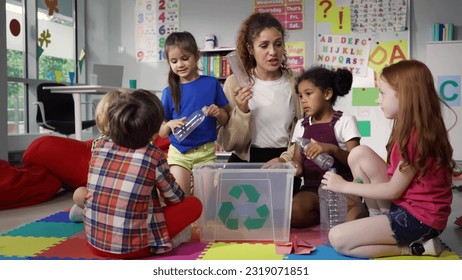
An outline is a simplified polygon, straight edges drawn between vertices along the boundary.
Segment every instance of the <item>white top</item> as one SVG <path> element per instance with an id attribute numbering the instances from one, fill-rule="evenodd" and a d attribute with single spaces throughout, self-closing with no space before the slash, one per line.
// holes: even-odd
<path id="1" fill-rule="evenodd" d="M 291 123 L 295 115 L 295 109 L 291 100 L 290 79 L 284 74 L 280 79 L 272 81 L 266 81 L 255 79 L 255 83 L 253 86 L 253 96 L 249 103 L 249 108 L 252 113 L 252 146 L 263 148 L 277 148 L 286 147 L 289 140 L 290 130 Z"/>
<path id="2" fill-rule="evenodd" d="M 361 138 L 357 122 L 355 116 L 343 113 L 343 114 L 340 118 L 336 123 L 334 127 L 334 131 L 338 144 L 341 149 L 346 150 L 346 142 L 354 138 Z M 297 121 L 292 140 L 293 143 L 297 137 L 303 137 L 304 132 L 304 128 L 302 124 L 303 118 Z M 311 116 L 309 119 L 311 125 Z"/>

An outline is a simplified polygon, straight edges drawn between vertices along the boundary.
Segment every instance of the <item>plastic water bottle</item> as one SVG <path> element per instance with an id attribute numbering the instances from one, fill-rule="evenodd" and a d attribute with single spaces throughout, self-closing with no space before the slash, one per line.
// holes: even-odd
<path id="1" fill-rule="evenodd" d="M 318 190 L 320 206 L 320 228 L 321 240 L 324 244 L 329 245 L 328 237 L 328 233 L 330 229 L 336 225 L 343 223 L 347 221 L 347 200 L 345 195 L 343 194 L 322 189 L 323 184 L 322 183 Z M 336 172 L 336 168 L 330 168 L 329 171 Z"/>
<path id="2" fill-rule="evenodd" d="M 206 112 L 207 108 L 205 105 L 201 110 L 198 110 L 192 113 L 185 121 L 185 122 L 184 126 L 175 128 L 173 132 L 174 137 L 180 142 L 184 140 L 189 134 L 203 122 L 206 116 Z"/>
<path id="3" fill-rule="evenodd" d="M 252 83 L 251 82 L 246 71 L 244 66 L 240 58 L 238 53 L 236 51 L 232 51 L 226 55 L 226 58 L 230 66 L 231 70 L 235 77 L 238 82 L 239 86 L 244 87 L 248 86 Z"/>
<path id="4" fill-rule="evenodd" d="M 321 153 L 316 157 L 312 159 L 313 162 L 318 165 L 321 169 L 326 170 L 327 170 L 333 166 L 334 162 L 334 158 L 330 155 L 327 153 Z M 305 138 L 298 137 L 295 142 L 298 143 L 302 149 L 304 151 L 310 142 L 310 140 Z"/>

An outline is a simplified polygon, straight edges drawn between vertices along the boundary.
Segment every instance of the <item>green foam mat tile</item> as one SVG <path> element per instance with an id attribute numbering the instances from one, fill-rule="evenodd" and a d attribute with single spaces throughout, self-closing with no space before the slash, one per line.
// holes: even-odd
<path id="1" fill-rule="evenodd" d="M 6 236 L 0 236 L 0 256 L 5 257 L 29 257 L 34 256 L 51 247 L 63 241 L 66 238 L 42 237 L 38 237 Z"/>
<path id="2" fill-rule="evenodd" d="M 282 260 L 285 255 L 280 255 L 276 254 L 276 249 L 275 244 L 239 243 L 231 242 L 216 242 L 210 244 L 204 251 L 204 253 L 198 258 L 204 260 Z"/>

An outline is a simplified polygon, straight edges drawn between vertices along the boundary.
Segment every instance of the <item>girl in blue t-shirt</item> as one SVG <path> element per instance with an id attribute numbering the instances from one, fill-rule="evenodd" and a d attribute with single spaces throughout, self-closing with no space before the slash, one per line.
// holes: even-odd
<path id="1" fill-rule="evenodd" d="M 170 145 L 168 155 L 168 162 L 172 173 L 186 195 L 190 195 L 192 170 L 197 163 L 216 162 L 215 150 L 216 130 L 217 125 L 225 125 L 230 117 L 224 106 L 229 103 L 218 80 L 213 77 L 199 75 L 197 63 L 200 58 L 200 53 L 195 40 L 191 33 L 185 31 L 170 33 L 165 42 L 165 52 L 170 68 L 168 76 L 168 86 L 163 90 L 162 101 L 165 111 L 165 119 L 159 132 L 160 137 L 170 136 Z M 206 118 L 193 132 L 182 141 L 178 141 L 172 134 L 175 128 L 185 126 L 185 119 L 195 111 L 200 110 L 206 106 Z"/>

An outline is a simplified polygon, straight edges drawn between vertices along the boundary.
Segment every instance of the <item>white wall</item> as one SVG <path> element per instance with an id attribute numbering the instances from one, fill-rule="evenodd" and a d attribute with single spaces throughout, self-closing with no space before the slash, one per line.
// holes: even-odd
<path id="1" fill-rule="evenodd" d="M 138 79 L 138 87 L 150 89 L 163 89 L 167 84 L 168 65 L 164 62 L 160 63 L 138 63 L 135 58 L 134 25 L 135 18 L 134 13 L 135 0 L 92 0 L 86 2 L 85 8 L 86 14 L 86 39 L 88 43 L 85 48 L 86 54 L 86 72 L 91 73 L 94 63 L 120 64 L 125 66 L 123 82 L 123 86 L 128 87 L 129 79 Z M 189 31 L 195 35 L 197 41 L 200 46 L 204 35 L 209 33 L 216 34 L 220 46 L 234 46 L 237 32 L 241 23 L 251 12 L 253 8 L 253 1 L 243 0 L 180 0 L 180 29 Z M 431 40 L 431 25 L 436 22 L 452 22 L 455 26 L 455 40 L 462 40 L 462 5 L 460 0 L 412 0 L 411 9 L 411 57 L 425 62 L 426 56 L 426 42 Z M 314 26 L 314 0 L 305 0 L 304 30 L 289 32 L 288 41 L 306 41 L 306 66 L 310 65 L 313 60 L 314 47 L 312 42 Z M 1 11 L 0 16 L 0 92 L 6 92 L 6 53 L 3 45 L 6 40 L 5 29 L 6 18 Z M 0 158 L 6 158 L 7 128 L 6 123 L 0 122 Z M 0 119 L 6 120 L 6 94 L 0 94 Z M 116 49 L 120 46 L 125 47 L 125 53 L 119 54 Z M 4 7 L 6 1 L 0 0 L 0 7 Z M 80 82 L 86 82 L 84 77 Z"/>
<path id="2" fill-rule="evenodd" d="M 135 0 L 99 0 L 97 5 L 87 5 L 87 38 L 90 43 L 87 49 L 89 67 L 94 63 L 109 63 L 125 65 L 123 85 L 127 87 L 129 79 L 137 79 L 139 87 L 151 89 L 161 89 L 167 85 L 168 66 L 165 62 L 157 63 L 137 63 L 135 57 L 134 12 Z M 216 34 L 220 46 L 234 46 L 238 29 L 241 23 L 253 11 L 253 1 L 243 0 L 180 0 L 180 29 L 189 31 L 194 35 L 199 46 L 202 46 L 202 39 L 205 34 Z M 436 22 L 453 22 L 455 27 L 455 40 L 462 40 L 462 5 L 460 0 L 411 0 L 411 57 L 425 62 L 425 50 L 426 42 L 431 40 L 431 25 Z M 306 0 L 304 14 L 304 29 L 299 31 L 290 31 L 288 41 L 305 41 L 306 51 L 306 66 L 312 65 L 314 50 L 313 38 L 314 26 L 314 0 Z M 116 51 L 119 46 L 125 47 L 125 53 L 121 54 Z"/>

